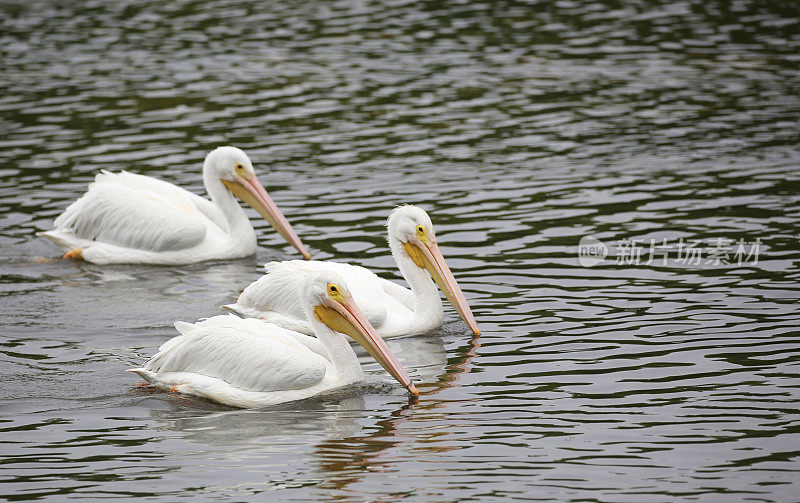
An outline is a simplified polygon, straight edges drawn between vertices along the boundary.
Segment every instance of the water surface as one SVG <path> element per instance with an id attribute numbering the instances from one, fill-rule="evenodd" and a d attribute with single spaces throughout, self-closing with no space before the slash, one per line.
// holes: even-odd
<path id="1" fill-rule="evenodd" d="M 624 2 L 243 2 L 182 0 L 173 2 L 4 2 L 0 8 L 0 388 L 0 497 L 11 500 L 109 499 L 242 501 L 251 498 L 444 501 L 511 498 L 557 501 L 788 501 L 800 494 L 800 414 L 798 328 L 800 205 L 800 17 L 793 3 Z M 322 399 L 244 412 L 143 387 L 124 369 L 139 365 L 176 333 L 171 324 L 213 315 L 258 275 L 260 263 L 297 256 L 267 224 L 254 219 L 260 245 L 256 258 L 182 267 L 100 266 L 57 260 L 57 249 L 34 233 L 46 229 L 101 169 L 125 169 L 166 179 L 202 194 L 200 167 L 205 153 L 219 144 L 234 144 L 249 152 L 263 181 L 316 259 L 345 259 L 399 280 L 385 242 L 385 218 L 396 203 L 420 203 L 432 216 L 444 252 L 484 332 L 476 339 L 448 306 L 445 326 L 429 334 L 391 342 L 422 391 L 414 405 L 378 366 L 365 359 L 368 383 Z M 681 263 L 673 256 L 646 264 L 650 243 L 697 242 L 705 253 L 719 239 L 761 245 L 758 259 Z M 604 242 L 611 252 L 602 264 L 584 268 L 578 260 L 578 242 L 586 235 Z M 623 260 L 625 239 L 647 245 L 640 263 Z"/>

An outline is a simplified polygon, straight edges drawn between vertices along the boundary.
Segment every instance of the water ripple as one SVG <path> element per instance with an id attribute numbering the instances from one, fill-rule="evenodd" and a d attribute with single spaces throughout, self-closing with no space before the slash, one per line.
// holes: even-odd
<path id="1" fill-rule="evenodd" d="M 45 0 L 0 4 L 0 271 L 1 475 L 4 499 L 106 498 L 236 500 L 272 493 L 282 500 L 335 499 L 469 500 L 534 497 L 545 500 L 683 501 L 687 499 L 789 500 L 798 490 L 798 263 L 800 71 L 800 19 L 793 4 L 678 2 L 414 2 L 337 0 L 329 3 L 149 1 L 59 3 Z M 474 339 L 448 307 L 445 325 L 433 333 L 391 344 L 423 392 L 419 403 L 410 405 L 377 365 L 362 354 L 369 382 L 342 394 L 261 411 L 242 411 L 137 387 L 123 369 L 140 363 L 174 332 L 172 322 L 210 316 L 258 275 L 257 265 L 291 252 L 266 223 L 254 221 L 261 245 L 256 259 L 173 268 L 101 267 L 55 260 L 56 250 L 35 235 L 80 194 L 100 168 L 151 174 L 202 193 L 200 169 L 205 152 L 224 142 L 246 148 L 272 195 L 316 258 L 349 260 L 399 280 L 385 242 L 385 217 L 396 203 L 420 203 L 431 213 L 444 254 L 473 307 L 484 334 Z M 645 264 L 651 242 L 718 241 L 762 243 L 758 261 L 689 264 L 658 258 Z M 591 235 L 610 247 L 603 265 L 582 267 L 577 243 Z M 637 239 L 645 247 L 640 265 L 624 261 L 622 241 Z"/>

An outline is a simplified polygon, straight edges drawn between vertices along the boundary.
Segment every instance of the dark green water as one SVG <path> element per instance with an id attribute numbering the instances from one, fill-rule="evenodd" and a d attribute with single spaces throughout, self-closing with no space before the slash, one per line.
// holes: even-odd
<path id="1" fill-rule="evenodd" d="M 354 500 L 469 501 L 509 498 L 556 501 L 794 501 L 800 493 L 800 287 L 800 9 L 795 2 L 365 2 L 93 2 L 7 1 L 0 4 L 0 459 L 0 498 L 46 500 L 123 498 L 208 501 L 343 499 Z M 316 258 L 349 260 L 396 279 L 382 226 L 391 207 L 403 201 L 422 205 L 434 219 L 442 249 L 473 307 L 484 334 L 476 340 L 448 307 L 445 327 L 428 335 L 391 342 L 423 393 L 412 406 L 377 365 L 366 361 L 369 383 L 336 396 L 259 411 L 241 411 L 141 388 L 124 369 L 140 364 L 175 333 L 172 322 L 214 315 L 258 274 L 257 265 L 297 254 L 255 218 L 260 245 L 256 259 L 173 268 L 95 266 L 67 261 L 35 262 L 59 254 L 35 235 L 79 195 L 99 169 L 125 169 L 166 179 L 201 193 L 200 168 L 205 152 L 223 143 L 247 150 L 268 189 Z M 585 268 L 578 259 L 578 242 L 592 235 L 611 249 L 603 263 Z M 677 259 L 677 243 L 696 243 L 703 254 L 699 264 Z M 708 257 L 718 239 L 731 241 L 727 264 Z M 625 255 L 625 239 L 641 243 L 639 264 Z M 650 261 L 650 242 L 676 247 Z M 750 253 L 758 240 L 759 256 L 735 257 L 738 242 Z"/>

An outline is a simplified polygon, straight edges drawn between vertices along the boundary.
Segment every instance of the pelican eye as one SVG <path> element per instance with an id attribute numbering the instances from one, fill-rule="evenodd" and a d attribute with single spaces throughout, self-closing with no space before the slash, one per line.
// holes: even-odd
<path id="1" fill-rule="evenodd" d="M 244 166 L 242 164 L 238 164 L 235 166 L 235 170 L 238 172 L 240 172 L 244 171 Z"/>
<path id="2" fill-rule="evenodd" d="M 426 230 L 422 225 L 418 225 L 416 230 L 417 236 L 421 239 L 425 236 L 426 232 Z"/>
<path id="3" fill-rule="evenodd" d="M 342 290 L 340 286 L 336 284 L 329 283 L 327 286 L 327 290 L 330 297 L 333 299 L 341 302 L 343 299 Z"/>

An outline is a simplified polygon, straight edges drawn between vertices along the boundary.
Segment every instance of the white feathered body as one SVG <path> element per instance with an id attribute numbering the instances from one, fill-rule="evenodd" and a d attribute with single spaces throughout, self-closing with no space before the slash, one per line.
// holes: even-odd
<path id="1" fill-rule="evenodd" d="M 97 175 L 85 194 L 69 206 L 54 222 L 54 229 L 39 234 L 48 238 L 65 251 L 82 248 L 82 259 L 99 264 L 122 263 L 183 264 L 213 259 L 234 259 L 252 255 L 256 248 L 255 232 L 246 217 L 233 230 L 218 206 L 210 201 L 165 181 L 142 175 L 125 172 L 113 173 L 104 171 Z"/>
<path id="2" fill-rule="evenodd" d="M 214 317 L 195 324 L 178 322 L 175 327 L 183 334 L 166 342 L 142 368 L 131 369 L 156 387 L 193 395 L 236 407 L 253 408 L 304 399 L 363 379 L 363 373 L 354 353 L 347 372 L 338 371 L 326 356 L 326 351 L 318 339 L 300 334 L 254 319 L 243 319 L 233 315 Z"/>
<path id="3" fill-rule="evenodd" d="M 440 326 L 443 321 L 443 310 L 437 293 L 427 316 L 414 316 L 415 298 L 411 290 L 379 277 L 365 268 L 344 263 L 325 261 L 310 261 L 293 260 L 278 262 L 271 262 L 266 265 L 267 273 L 244 290 L 235 304 L 223 306 L 241 315 L 260 319 L 288 329 L 306 334 L 313 334 L 311 326 L 305 318 L 299 303 L 304 278 L 315 272 L 332 271 L 343 277 L 356 303 L 380 336 L 384 339 L 425 332 Z"/>

